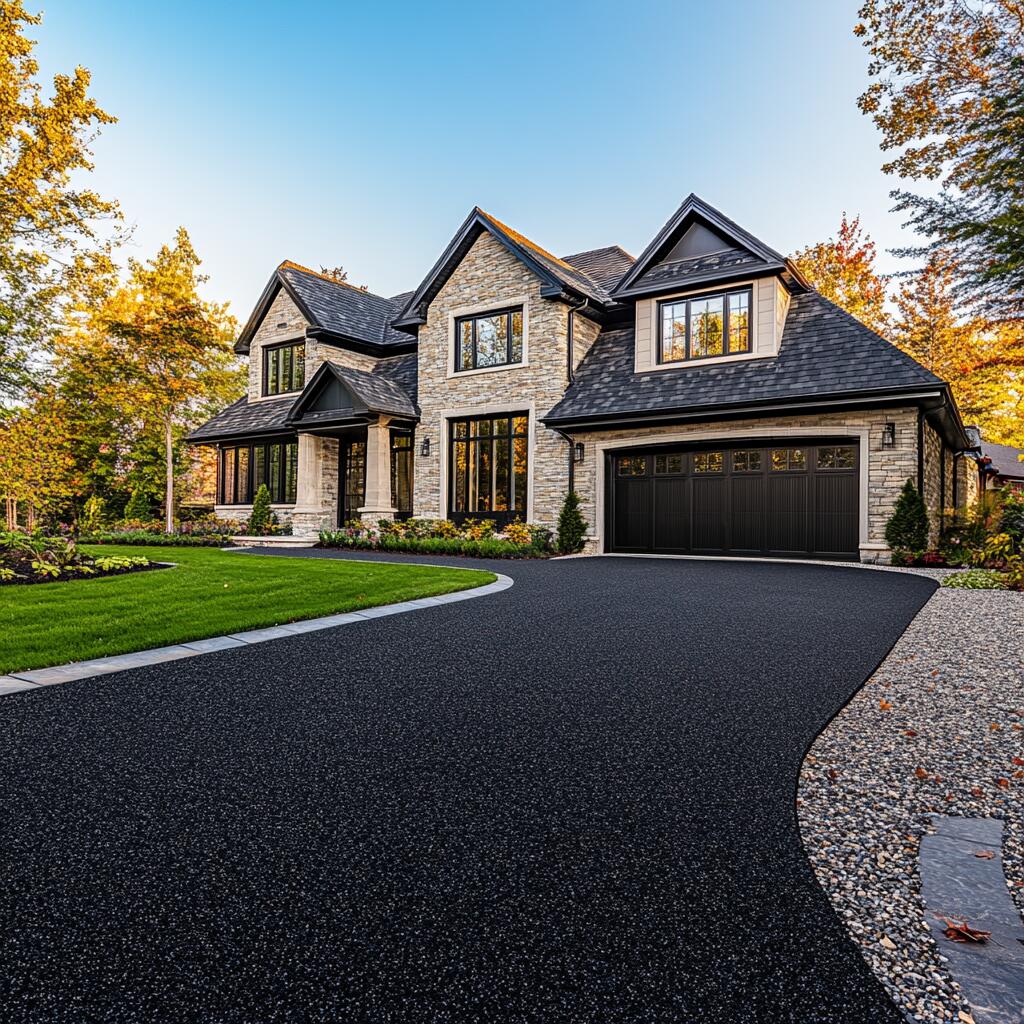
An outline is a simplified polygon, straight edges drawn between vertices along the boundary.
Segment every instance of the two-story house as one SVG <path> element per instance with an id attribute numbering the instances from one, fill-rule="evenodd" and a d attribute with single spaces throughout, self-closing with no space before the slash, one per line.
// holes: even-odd
<path id="1" fill-rule="evenodd" d="M 577 490 L 590 528 L 588 551 L 792 556 L 875 560 L 887 556 L 883 529 L 905 480 L 917 483 L 937 525 L 940 509 L 965 503 L 970 479 L 963 454 L 970 445 L 947 384 L 818 294 L 791 262 L 692 194 L 636 259 L 616 245 L 558 258 L 478 208 L 473 210 L 415 292 L 385 298 L 286 262 L 277 267 L 236 344 L 249 359 L 249 393 L 196 431 L 191 440 L 219 447 L 217 513 L 243 519 L 260 482 L 268 483 L 278 513 L 304 535 L 360 517 L 371 521 L 398 516 L 533 522 L 553 526 L 567 491 Z"/>

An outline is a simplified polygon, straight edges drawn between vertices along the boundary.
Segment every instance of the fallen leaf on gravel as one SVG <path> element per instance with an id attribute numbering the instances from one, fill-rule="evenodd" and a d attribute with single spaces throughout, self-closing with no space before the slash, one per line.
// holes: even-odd
<path id="1" fill-rule="evenodd" d="M 904 729 L 904 735 L 910 737 L 916 737 L 918 734 L 916 730 L 912 729 Z"/>
<path id="2" fill-rule="evenodd" d="M 1024 777 L 1024 770 L 1019 770 L 1015 772 L 1014 773 L 1014 778 L 1020 778 Z"/>
<path id="3" fill-rule="evenodd" d="M 938 775 L 935 775 L 933 781 L 937 784 L 942 782 L 942 777 Z"/>
<path id="4" fill-rule="evenodd" d="M 1015 755 L 1012 759 L 1012 764 L 1020 766 L 1024 766 L 1024 758 Z"/>
<path id="5" fill-rule="evenodd" d="M 962 1011 L 958 1011 L 958 1021 L 962 1024 L 976 1024 L 975 1020 L 971 1014 L 961 1010 Z"/>
<path id="6" fill-rule="evenodd" d="M 1008 788 L 1010 784 L 1007 778 L 1002 777 L 997 780 L 997 784 L 1002 788 Z"/>
<path id="7" fill-rule="evenodd" d="M 976 851 L 974 855 L 976 858 L 990 860 L 995 858 L 995 853 L 990 850 L 979 850 L 981 851 Z"/>
<path id="8" fill-rule="evenodd" d="M 925 779 L 928 775 L 927 771 L 920 767 L 915 770 L 915 776 L 919 779 Z"/>
<path id="9" fill-rule="evenodd" d="M 940 670 L 936 669 L 931 671 L 931 675 L 933 678 L 938 676 L 940 674 Z"/>
<path id="10" fill-rule="evenodd" d="M 968 925 L 966 920 L 942 918 L 947 926 L 944 932 L 945 936 L 955 942 L 971 942 L 982 943 L 987 941 L 991 936 L 991 932 L 972 928 Z"/>
<path id="11" fill-rule="evenodd" d="M 990 731 L 1000 731 L 1002 726 L 998 723 L 990 723 Z"/>
<path id="12" fill-rule="evenodd" d="M 886 710 L 890 710 L 893 708 L 893 704 L 888 701 L 884 698 L 879 700 L 879 709 L 884 711 Z"/>
<path id="13" fill-rule="evenodd" d="M 834 780 L 838 778 L 839 774 L 838 771 L 833 768 L 828 768 L 827 775 L 830 780 Z"/>
<path id="14" fill-rule="evenodd" d="M 971 788 L 971 794 L 976 797 L 980 797 L 983 792 L 981 787 L 976 786 Z"/>
<path id="15" fill-rule="evenodd" d="M 887 936 L 883 936 L 879 943 L 885 948 L 889 950 L 894 950 L 897 948 L 896 944 L 891 941 Z"/>
<path id="16" fill-rule="evenodd" d="M 951 801 L 955 800 L 955 795 L 952 793 L 947 793 L 945 798 L 947 801 Z"/>
<path id="17" fill-rule="evenodd" d="M 1020 731 L 1024 728 L 1024 726 L 1019 723 L 1013 723 L 1011 727 L 1013 730 Z"/>

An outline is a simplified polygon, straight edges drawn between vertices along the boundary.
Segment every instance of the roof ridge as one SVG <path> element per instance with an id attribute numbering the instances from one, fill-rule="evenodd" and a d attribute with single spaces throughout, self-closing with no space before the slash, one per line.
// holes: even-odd
<path id="1" fill-rule="evenodd" d="M 635 257 L 616 242 L 610 245 L 597 247 L 593 249 L 583 250 L 573 253 L 561 258 L 564 261 L 568 261 L 574 258 L 585 255 L 591 255 L 595 253 L 616 250 L 635 262 Z"/>
<path id="2" fill-rule="evenodd" d="M 481 208 L 476 206 L 477 211 L 483 216 L 520 243 L 565 267 L 575 273 L 584 273 L 552 253 Z"/>
<path id="3" fill-rule="evenodd" d="M 278 269 L 288 267 L 311 275 L 333 284 L 341 286 L 365 295 L 369 295 L 392 304 L 390 299 L 378 293 L 374 293 L 367 288 L 353 285 L 345 281 L 341 281 L 327 274 L 315 270 L 291 260 L 286 259 L 279 264 Z"/>

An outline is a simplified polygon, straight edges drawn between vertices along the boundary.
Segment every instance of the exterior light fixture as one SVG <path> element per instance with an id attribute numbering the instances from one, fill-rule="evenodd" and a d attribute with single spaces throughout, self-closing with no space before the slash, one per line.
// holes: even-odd
<path id="1" fill-rule="evenodd" d="M 574 463 L 582 463 L 584 459 L 584 444 L 581 442 L 575 442 L 573 449 L 573 459 Z"/>
<path id="2" fill-rule="evenodd" d="M 885 449 L 892 449 L 896 447 L 896 424 L 893 422 L 887 422 L 884 426 L 882 436 L 882 447 Z"/>
<path id="3" fill-rule="evenodd" d="M 424 437 L 421 443 L 420 450 L 421 457 L 429 457 L 431 453 L 430 437 Z"/>

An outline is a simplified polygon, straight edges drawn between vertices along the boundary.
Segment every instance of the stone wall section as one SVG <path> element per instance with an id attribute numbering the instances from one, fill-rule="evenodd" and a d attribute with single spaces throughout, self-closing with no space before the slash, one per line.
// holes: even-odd
<path id="1" fill-rule="evenodd" d="M 249 364 L 248 398 L 250 402 L 264 400 L 262 393 L 262 351 L 264 347 L 289 341 L 300 341 L 304 339 L 307 322 L 286 291 L 281 288 L 256 331 L 250 343 Z M 307 380 L 310 366 L 307 362 Z"/>
<path id="2" fill-rule="evenodd" d="M 807 415 L 683 424 L 665 427 L 616 431 L 579 433 L 573 439 L 584 442 L 584 460 L 575 468 L 576 488 L 581 497 L 581 510 L 589 525 L 591 534 L 595 533 L 598 502 L 597 485 L 598 443 L 610 440 L 635 439 L 638 444 L 655 443 L 663 436 L 719 433 L 728 441 L 730 429 L 752 429 L 769 437 L 776 428 L 848 427 L 852 430 L 867 428 L 869 432 L 866 456 L 868 460 L 868 544 L 884 546 L 884 529 L 900 490 L 907 479 L 917 481 L 917 409 L 902 408 Z M 896 444 L 894 448 L 883 448 L 883 430 L 888 421 L 896 424 Z M 596 538 L 588 543 L 588 551 L 596 550 Z"/>
<path id="3" fill-rule="evenodd" d="M 478 239 L 431 303 L 418 335 L 420 425 L 417 429 L 417 451 L 424 440 L 430 440 L 430 457 L 415 456 L 414 516 L 439 517 L 447 512 L 447 499 L 441 494 L 442 468 L 448 457 L 447 415 L 454 411 L 470 416 L 517 409 L 530 411 L 532 439 L 529 470 L 532 490 L 531 521 L 553 526 L 568 486 L 568 454 L 566 441 L 538 421 L 562 398 L 566 385 L 568 305 L 541 297 L 539 279 L 486 231 Z M 469 311 L 481 312 L 523 302 L 526 337 L 525 364 L 454 375 L 453 318 Z M 582 315 L 576 318 L 577 341 L 581 351 L 592 343 L 590 322 Z"/>

